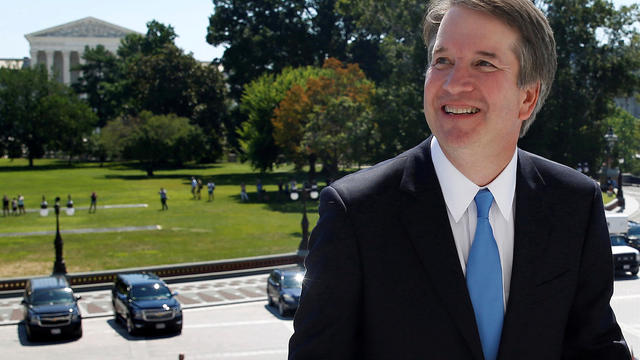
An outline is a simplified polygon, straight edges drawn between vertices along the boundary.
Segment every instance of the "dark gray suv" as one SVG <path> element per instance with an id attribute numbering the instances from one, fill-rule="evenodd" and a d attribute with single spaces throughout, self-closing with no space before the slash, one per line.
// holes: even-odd
<path id="1" fill-rule="evenodd" d="M 133 335 L 143 330 L 170 330 L 181 334 L 182 328 L 182 308 L 176 297 L 177 293 L 171 292 L 164 281 L 154 274 L 150 273 L 133 273 L 129 274 L 117 274 L 112 292 L 112 303 L 116 320 L 122 320 L 125 325 L 129 334 Z"/>
<path id="2" fill-rule="evenodd" d="M 267 294 L 269 306 L 277 306 L 278 312 L 281 316 L 285 316 L 290 312 L 294 313 L 297 310 L 301 293 L 302 284 L 305 274 L 305 269 L 300 267 L 295 268 L 273 269 L 267 281 Z"/>
<path id="3" fill-rule="evenodd" d="M 29 279 L 26 284 L 22 302 L 24 323 L 28 340 L 33 340 L 40 337 L 50 337 L 64 335 L 70 335 L 78 338 L 82 337 L 82 317 L 77 302 L 81 297 L 74 294 L 68 283 L 67 279 L 63 276 L 52 276 Z"/>

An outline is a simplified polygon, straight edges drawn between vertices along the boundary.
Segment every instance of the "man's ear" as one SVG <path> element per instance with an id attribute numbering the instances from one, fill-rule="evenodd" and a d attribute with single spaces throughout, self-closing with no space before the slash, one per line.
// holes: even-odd
<path id="1" fill-rule="evenodd" d="M 536 105 L 539 98 L 540 90 L 541 85 L 539 81 L 530 85 L 526 85 L 521 89 L 520 108 L 519 115 L 519 119 L 524 121 L 530 117 Z"/>

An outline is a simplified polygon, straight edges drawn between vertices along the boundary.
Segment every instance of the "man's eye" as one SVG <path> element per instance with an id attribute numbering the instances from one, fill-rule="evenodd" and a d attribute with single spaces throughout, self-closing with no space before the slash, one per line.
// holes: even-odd
<path id="1" fill-rule="evenodd" d="M 446 65 L 451 63 L 448 58 L 440 57 L 438 58 L 436 58 L 433 63 L 434 66 L 442 65 Z"/>
<path id="2" fill-rule="evenodd" d="M 476 62 L 476 65 L 482 67 L 490 67 L 495 68 L 495 66 L 491 63 L 487 61 L 483 60 L 480 60 Z"/>

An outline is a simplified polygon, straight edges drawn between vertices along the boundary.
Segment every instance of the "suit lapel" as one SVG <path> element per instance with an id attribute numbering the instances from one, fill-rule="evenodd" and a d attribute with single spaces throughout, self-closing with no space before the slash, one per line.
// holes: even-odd
<path id="1" fill-rule="evenodd" d="M 430 138 L 408 156 L 407 163 L 401 186 L 403 193 L 402 203 L 403 221 L 418 256 L 439 298 L 456 324 L 460 332 L 467 343 L 475 359 L 483 359 L 482 351 L 472 306 L 469 297 L 448 218 L 445 203 L 430 155 Z"/>
<path id="2" fill-rule="evenodd" d="M 519 334 L 519 329 L 528 328 L 528 324 L 531 302 L 536 286 L 535 277 L 540 267 L 536 249 L 544 248 L 543 244 L 548 241 L 550 229 L 549 211 L 548 207 L 551 202 L 546 198 L 547 194 L 544 190 L 545 184 L 528 154 L 519 149 L 515 201 L 516 201 L 513 262 L 509 299 L 503 327 L 500 354 L 500 359 L 510 359 L 518 357 L 518 348 L 524 343 Z"/>

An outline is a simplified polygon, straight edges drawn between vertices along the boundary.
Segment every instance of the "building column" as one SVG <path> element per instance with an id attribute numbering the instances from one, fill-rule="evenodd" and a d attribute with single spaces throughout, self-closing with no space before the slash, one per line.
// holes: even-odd
<path id="1" fill-rule="evenodd" d="M 37 50 L 33 50 L 33 48 L 30 52 L 31 60 L 30 65 L 31 68 L 35 68 L 37 66 L 38 56 L 37 57 L 38 52 Z"/>
<path id="2" fill-rule="evenodd" d="M 69 85 L 70 83 L 70 51 L 64 50 L 61 51 L 62 55 L 62 79 L 64 84 Z"/>
<path id="3" fill-rule="evenodd" d="M 46 67 L 47 73 L 50 77 L 53 72 L 52 69 L 54 62 L 53 55 L 54 57 L 54 52 L 52 51 L 45 51 L 46 59 Z"/>

